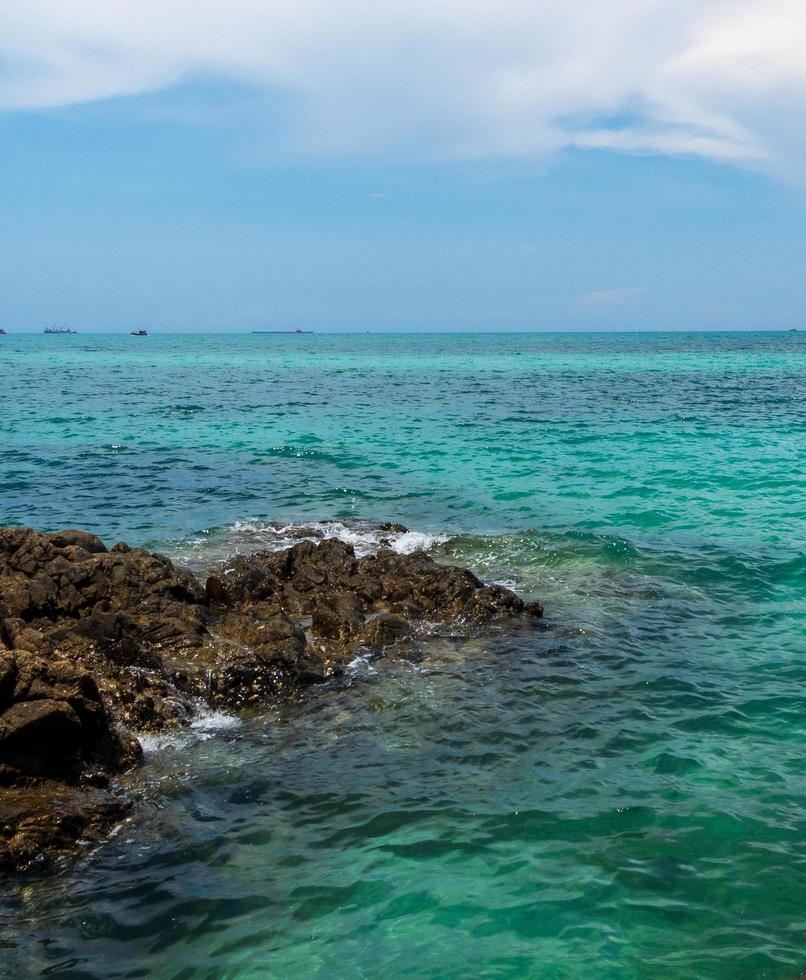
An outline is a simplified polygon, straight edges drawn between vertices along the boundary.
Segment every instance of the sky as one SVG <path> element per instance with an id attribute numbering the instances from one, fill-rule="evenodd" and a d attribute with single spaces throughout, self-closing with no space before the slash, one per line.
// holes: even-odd
<path id="1" fill-rule="evenodd" d="M 315 330 L 505 330 L 806 329 L 806 2 L 777 0 L 279 0 L 0 0 L 0 327 L 37 331 L 55 321 L 83 331 L 308 329 Z"/>

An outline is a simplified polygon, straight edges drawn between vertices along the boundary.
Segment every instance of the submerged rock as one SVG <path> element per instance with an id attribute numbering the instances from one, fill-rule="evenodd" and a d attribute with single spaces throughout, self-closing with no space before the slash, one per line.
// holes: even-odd
<path id="1" fill-rule="evenodd" d="M 109 788 L 111 778 L 139 764 L 143 757 L 134 732 L 160 732 L 189 725 L 202 701 L 219 708 L 237 708 L 293 693 L 337 673 L 359 652 L 412 649 L 418 638 L 437 628 L 478 631 L 498 623 L 531 623 L 543 613 L 538 604 L 527 604 L 506 588 L 485 585 L 468 570 L 442 565 L 422 553 L 402 556 L 387 548 L 359 559 L 351 546 L 338 540 L 304 541 L 282 551 L 238 556 L 216 568 L 204 584 L 164 556 L 120 543 L 109 550 L 97 536 L 73 529 L 48 534 L 17 528 L 0 530 L 0 868 L 23 867 L 98 832 L 120 816 L 125 803 Z"/>

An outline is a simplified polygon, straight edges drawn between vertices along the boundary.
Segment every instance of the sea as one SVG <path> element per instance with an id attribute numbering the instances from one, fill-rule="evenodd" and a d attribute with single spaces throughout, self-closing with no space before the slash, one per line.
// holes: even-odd
<path id="1" fill-rule="evenodd" d="M 137 803 L 129 820 L 75 861 L 0 886 L 0 975 L 86 978 L 534 978 L 788 980 L 806 972 L 806 332 L 671 333 L 283 334 L 22 335 L 0 337 L 0 524 L 78 528 L 161 551 L 199 571 L 236 552 L 284 546 L 301 538 L 341 537 L 363 553 L 379 546 L 379 522 L 401 522 L 392 546 L 464 565 L 545 604 L 543 628 L 471 639 L 436 635 L 408 658 L 369 655 L 303 697 L 237 717 L 205 711 L 183 735 L 144 740 L 147 765 L 127 788 Z"/>

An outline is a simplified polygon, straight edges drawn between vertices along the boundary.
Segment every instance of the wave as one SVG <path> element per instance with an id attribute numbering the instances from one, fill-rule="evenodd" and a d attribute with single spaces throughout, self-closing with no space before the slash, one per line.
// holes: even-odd
<path id="1" fill-rule="evenodd" d="M 197 712 L 187 729 L 154 735 L 142 733 L 137 736 L 145 755 L 151 755 L 169 750 L 180 751 L 199 741 L 204 741 L 226 732 L 240 728 L 243 722 L 236 716 L 212 709 L 200 701 L 197 707 Z"/>
<path id="2" fill-rule="evenodd" d="M 376 552 L 383 547 L 389 547 L 401 554 L 410 554 L 418 550 L 427 550 L 448 540 L 448 535 L 412 531 L 399 525 L 376 524 L 371 522 L 331 520 L 284 524 L 265 524 L 252 521 L 237 521 L 232 527 L 233 532 L 256 534 L 267 545 L 278 550 L 288 547 L 301 540 L 318 541 L 335 538 L 353 546 L 358 556 Z"/>
<path id="3" fill-rule="evenodd" d="M 391 548 L 401 554 L 410 554 L 419 550 L 428 551 L 449 540 L 449 535 L 410 530 L 401 525 L 387 524 L 356 519 L 296 522 L 286 523 L 247 519 L 237 521 L 225 529 L 192 539 L 176 555 L 177 559 L 196 570 L 241 553 L 248 553 L 260 550 L 279 551 L 305 540 L 317 542 L 334 538 L 351 545 L 359 557 L 376 552 L 382 548 Z"/>

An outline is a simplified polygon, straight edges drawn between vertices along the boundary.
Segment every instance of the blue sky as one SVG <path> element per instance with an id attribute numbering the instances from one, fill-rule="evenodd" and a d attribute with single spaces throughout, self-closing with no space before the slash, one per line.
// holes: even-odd
<path id="1" fill-rule="evenodd" d="M 680 69 L 707 56 L 729 82 L 734 61 L 704 40 L 666 53 L 670 67 L 661 79 L 634 72 L 600 104 L 595 70 L 546 88 L 580 58 L 577 49 L 551 52 L 553 74 L 541 77 L 543 51 L 523 50 L 517 30 L 502 31 L 495 62 L 476 78 L 467 68 L 475 39 L 457 41 L 446 26 L 434 40 L 426 9 L 386 61 L 344 25 L 344 46 L 316 34 L 305 77 L 284 65 L 281 38 L 267 79 L 255 75 L 265 50 L 251 51 L 245 34 L 225 67 L 214 30 L 203 55 L 175 53 L 168 38 L 156 52 L 131 46 L 130 34 L 95 36 L 102 8 L 87 1 L 69 35 L 41 37 L 36 23 L 0 44 L 0 111 L 0 323 L 8 330 L 38 330 L 55 320 L 83 330 L 234 330 L 299 328 L 322 330 L 782 329 L 806 326 L 806 183 L 801 176 L 800 143 L 788 134 L 786 117 L 801 92 L 790 79 L 762 86 L 746 119 L 724 102 L 725 84 L 703 85 L 703 69 Z M 305 18 L 289 21 L 287 46 L 312 45 Z M 407 79 L 402 65 L 422 52 L 430 83 Z M 232 0 L 257 31 L 265 4 Z M 607 57 L 583 49 L 603 78 L 611 79 Z M 490 110 L 489 78 L 506 94 Z M 384 23 L 374 29 L 391 35 L 401 27 Z M 140 26 L 146 40 L 155 26 L 146 18 Z M 657 24 L 639 26 L 652 41 Z"/>

